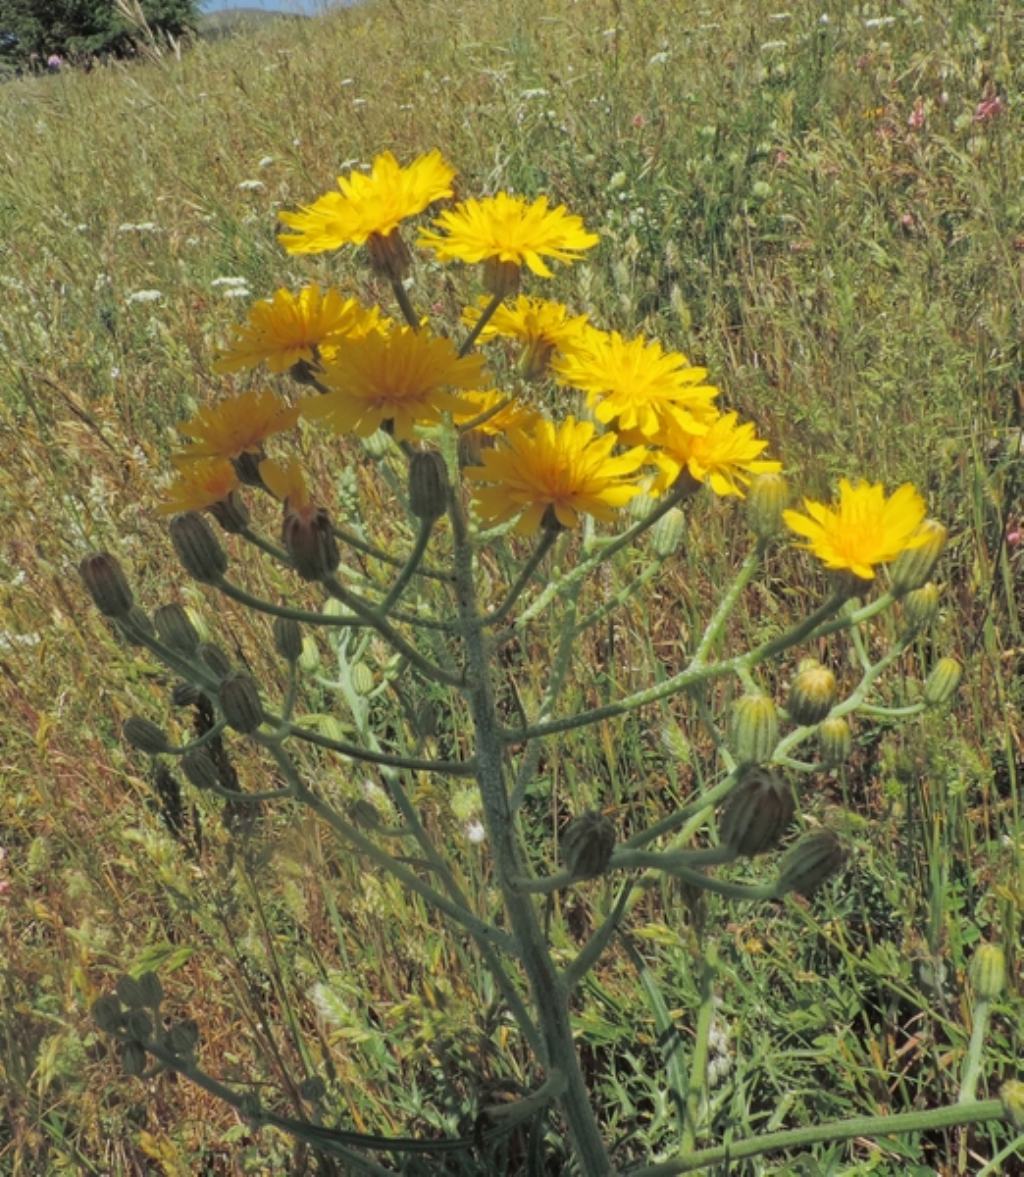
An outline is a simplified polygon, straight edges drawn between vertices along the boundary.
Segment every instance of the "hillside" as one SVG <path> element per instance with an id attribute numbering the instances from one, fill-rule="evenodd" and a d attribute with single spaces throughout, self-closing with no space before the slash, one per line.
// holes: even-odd
<path id="1" fill-rule="evenodd" d="M 211 40 L 242 34 L 279 22 L 283 19 L 303 20 L 310 19 L 302 14 L 273 11 L 262 8 L 241 6 L 200 14 L 198 26 L 199 35 L 204 39 Z"/>

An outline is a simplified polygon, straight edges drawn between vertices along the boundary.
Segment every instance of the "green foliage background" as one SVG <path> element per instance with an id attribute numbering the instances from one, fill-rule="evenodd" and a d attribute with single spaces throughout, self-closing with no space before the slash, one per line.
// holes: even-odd
<path id="1" fill-rule="evenodd" d="M 67 55 L 124 54 L 133 43 L 138 31 L 111 0 L 0 0 L 0 31 L 14 33 L 19 43 L 7 51 L 5 57 L 12 62 L 25 63 L 32 53 L 44 57 L 55 52 Z M 195 29 L 198 19 L 198 0 L 141 0 L 141 12 L 153 32 L 178 37 Z"/>

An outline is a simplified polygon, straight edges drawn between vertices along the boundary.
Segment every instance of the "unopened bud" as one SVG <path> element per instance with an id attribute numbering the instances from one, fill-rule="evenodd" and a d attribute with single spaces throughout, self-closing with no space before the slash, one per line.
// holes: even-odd
<path id="1" fill-rule="evenodd" d="M 977 999 L 988 1001 L 997 999 L 1004 989 L 1006 980 L 1006 967 L 1005 956 L 1002 949 L 994 944 L 987 943 L 979 946 L 972 958 L 970 968 L 970 977 Z"/>
<path id="2" fill-rule="evenodd" d="M 321 660 L 319 650 L 315 640 L 312 635 L 303 635 L 301 652 L 298 661 L 300 668 L 307 673 L 313 673 L 320 665 Z"/>
<path id="3" fill-rule="evenodd" d="M 220 646 L 211 642 L 205 642 L 200 645 L 198 652 L 201 659 L 207 666 L 211 670 L 220 678 L 226 677 L 232 671 L 232 665 L 228 656 Z"/>
<path id="4" fill-rule="evenodd" d="M 199 1031 L 197 1023 L 192 1019 L 186 1019 L 173 1025 L 168 1033 L 168 1044 L 173 1053 L 180 1058 L 189 1058 L 194 1054 L 199 1041 Z"/>
<path id="5" fill-rule="evenodd" d="M 295 662 L 301 657 L 303 646 L 303 640 L 299 623 L 292 618 L 276 617 L 273 626 L 273 635 L 276 648 L 281 657 L 291 664 Z"/>
<path id="6" fill-rule="evenodd" d="M 651 537 L 652 547 L 656 555 L 664 560 L 676 552 L 682 540 L 685 530 L 686 518 L 683 512 L 674 506 L 662 516 L 651 530 Z"/>
<path id="7" fill-rule="evenodd" d="M 737 699 L 733 705 L 731 719 L 731 739 L 730 746 L 739 764 L 756 764 L 768 761 L 779 739 L 777 710 L 773 700 L 765 694 L 748 694 Z"/>
<path id="8" fill-rule="evenodd" d="M 131 1008 L 125 1016 L 125 1031 L 132 1038 L 140 1042 L 149 1040 L 152 1034 L 153 1026 L 150 1016 L 144 1008 Z"/>
<path id="9" fill-rule="evenodd" d="M 126 615 L 117 619 L 118 628 L 127 641 L 134 646 L 146 646 L 146 638 L 152 638 L 155 634 L 155 628 L 145 611 L 137 605 L 133 605 Z"/>
<path id="10" fill-rule="evenodd" d="M 927 537 L 918 546 L 904 550 L 892 564 L 890 569 L 893 592 L 900 595 L 919 588 L 927 582 L 945 546 L 948 534 L 947 528 L 940 522 L 934 519 L 926 519 L 921 524 L 914 538 Z"/>
<path id="11" fill-rule="evenodd" d="M 1018 1131 L 1024 1131 L 1024 1082 L 1013 1080 L 1009 1080 L 1002 1085 L 999 1092 L 1005 1118 L 1011 1122 Z"/>
<path id="12" fill-rule="evenodd" d="M 334 572 L 341 559 L 328 513 L 324 508 L 317 508 L 313 511 L 296 511 L 286 510 L 282 530 L 282 539 L 296 570 L 303 579 L 314 581 Z"/>
<path id="13" fill-rule="evenodd" d="M 137 749 L 149 755 L 156 755 L 166 752 L 171 746 L 165 732 L 157 725 L 149 720 L 139 716 L 131 716 L 125 722 L 122 729 L 124 736 L 128 743 Z"/>
<path id="14" fill-rule="evenodd" d="M 410 511 L 416 518 L 432 523 L 443 515 L 447 506 L 448 478 L 442 454 L 433 450 L 414 452 L 410 457 L 408 475 L 408 498 Z"/>
<path id="15" fill-rule="evenodd" d="M 614 826 L 610 820 L 595 811 L 587 811 L 573 820 L 564 831 L 561 842 L 561 856 L 570 874 L 574 880 L 595 878 L 603 874 L 607 868 L 613 852 L 616 838 Z"/>
<path id="16" fill-rule="evenodd" d="M 187 778 L 193 786 L 200 790 L 211 789 L 220 784 L 220 774 L 217 766 L 208 752 L 202 749 L 196 749 L 185 754 L 180 761 L 181 768 Z"/>
<path id="17" fill-rule="evenodd" d="M 197 649 L 200 639 L 197 631 L 184 607 L 176 603 L 171 603 L 159 607 L 153 614 L 153 621 L 157 635 L 164 644 L 181 653 L 192 654 Z"/>
<path id="18" fill-rule="evenodd" d="M 127 1075 L 134 1076 L 141 1076 L 145 1070 L 147 1057 L 145 1049 L 139 1041 L 124 1041 L 121 1046 L 121 1062 L 122 1068 Z"/>
<path id="19" fill-rule="evenodd" d="M 193 706 L 197 704 L 204 698 L 203 694 L 197 687 L 190 683 L 182 681 L 175 684 L 171 693 L 171 702 L 173 706 L 178 707 Z"/>
<path id="20" fill-rule="evenodd" d="M 747 492 L 746 503 L 747 521 L 751 530 L 758 539 L 764 541 L 771 539 L 783 529 L 783 512 L 789 504 L 791 493 L 787 479 L 779 473 L 768 473 L 756 476 L 752 481 Z"/>
<path id="21" fill-rule="evenodd" d="M 839 765 L 846 761 L 852 750 L 852 732 L 848 722 L 843 716 L 823 719 L 817 730 L 817 738 L 822 760 L 828 765 Z"/>
<path id="22" fill-rule="evenodd" d="M 258 729 L 263 721 L 263 712 L 257 685 L 251 675 L 243 671 L 236 671 L 225 678 L 220 684 L 218 700 L 226 722 L 233 729 L 244 734 L 250 734 Z"/>
<path id="23" fill-rule="evenodd" d="M 926 681 L 923 696 L 925 703 L 930 706 L 937 706 L 949 701 L 958 688 L 962 675 L 962 668 L 959 662 L 954 658 L 948 656 L 939 659 L 932 669 Z"/>
<path id="24" fill-rule="evenodd" d="M 915 631 L 920 630 L 931 624 L 938 612 L 940 596 L 938 587 L 932 582 L 927 582 L 920 587 L 909 592 L 902 598 L 902 616 L 908 630 Z"/>
<path id="25" fill-rule="evenodd" d="M 137 981 L 129 975 L 122 975 L 117 979 L 115 988 L 119 1000 L 130 1009 L 141 1008 L 145 1003 L 142 991 Z"/>
<path id="26" fill-rule="evenodd" d="M 825 881 L 841 867 L 845 858 L 844 852 L 837 836 L 829 830 L 819 829 L 803 836 L 784 856 L 781 862 L 778 884 L 780 894 L 794 891 L 808 899 Z"/>
<path id="27" fill-rule="evenodd" d="M 121 1028 L 122 1020 L 122 1014 L 120 1002 L 114 994 L 103 994 L 93 1002 L 90 1012 L 93 1019 L 99 1029 L 105 1033 L 113 1033 Z"/>
<path id="28" fill-rule="evenodd" d="M 375 685 L 373 673 L 365 663 L 359 662 L 353 665 L 351 669 L 351 681 L 353 689 L 360 695 L 366 696 L 371 693 Z"/>
<path id="29" fill-rule="evenodd" d="M 824 719 L 835 702 L 837 691 L 835 675 L 830 669 L 814 661 L 802 664 L 792 682 L 786 706 L 789 714 L 794 721 L 802 725 L 813 725 Z"/>
<path id="30" fill-rule="evenodd" d="M 145 1005 L 150 1008 L 158 1009 L 163 999 L 163 989 L 158 977 L 153 971 L 145 971 L 136 979 Z"/>
<path id="31" fill-rule="evenodd" d="M 126 616 L 132 608 L 134 600 L 132 592 L 119 562 L 110 553 L 94 553 L 84 558 L 79 565 L 79 571 L 86 588 L 100 612 L 111 618 L 120 618 Z"/>
<path id="32" fill-rule="evenodd" d="M 791 789 L 774 774 L 762 769 L 754 768 L 746 773 L 729 795 L 724 805 L 719 825 L 720 839 L 738 855 L 752 857 L 775 847 L 791 822 L 795 807 Z"/>
<path id="33" fill-rule="evenodd" d="M 171 540 L 178 558 L 186 572 L 201 583 L 216 583 L 223 577 L 228 565 L 227 557 L 213 531 L 199 513 L 190 512 L 173 517 L 169 526 Z"/>

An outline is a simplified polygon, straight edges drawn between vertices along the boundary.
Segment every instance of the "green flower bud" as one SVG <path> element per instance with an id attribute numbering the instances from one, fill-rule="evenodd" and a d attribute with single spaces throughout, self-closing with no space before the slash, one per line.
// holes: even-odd
<path id="1" fill-rule="evenodd" d="M 788 480 L 780 472 L 757 475 L 752 481 L 748 490 L 746 500 L 747 522 L 751 530 L 758 539 L 764 541 L 771 539 L 781 531 L 783 526 L 783 512 L 789 504 L 791 494 Z"/>
<path id="2" fill-rule="evenodd" d="M 733 705 L 731 719 L 731 735 L 730 746 L 739 764 L 755 764 L 767 761 L 773 752 L 779 737 L 777 709 L 773 700 L 765 694 L 748 694 L 737 699 Z"/>
<path id="3" fill-rule="evenodd" d="M 304 580 L 316 581 L 334 572 L 341 559 L 327 510 L 321 507 L 311 511 L 286 511 L 282 528 L 282 540 L 296 570 Z"/>
<path id="4" fill-rule="evenodd" d="M 661 558 L 667 558 L 676 552 L 683 538 L 687 518 L 679 508 L 673 507 L 662 516 L 651 530 L 651 537 L 652 547 L 656 555 Z"/>
<path id="5" fill-rule="evenodd" d="M 224 531 L 230 534 L 239 534 L 247 528 L 250 520 L 250 513 L 247 506 L 237 490 L 232 490 L 227 497 L 211 505 L 209 509 L 210 513 Z"/>
<path id="6" fill-rule="evenodd" d="M 174 707 L 183 707 L 196 705 L 205 697 L 201 691 L 191 683 L 181 681 L 175 684 L 171 693 L 171 702 Z"/>
<path id="7" fill-rule="evenodd" d="M 561 856 L 573 880 L 590 879 L 600 876 L 606 871 L 613 852 L 616 838 L 614 826 L 610 820 L 595 811 L 587 811 L 575 818 L 564 831 L 561 842 Z"/>
<path id="8" fill-rule="evenodd" d="M 932 582 L 927 582 L 920 587 L 909 592 L 902 598 L 902 609 L 903 619 L 907 629 L 911 631 L 922 629 L 931 624 L 938 612 L 940 595 L 938 587 Z"/>
<path id="9" fill-rule="evenodd" d="M 137 981 L 129 975 L 122 975 L 117 980 L 115 988 L 118 998 L 129 1009 L 141 1008 L 145 1003 L 142 990 Z"/>
<path id="10" fill-rule="evenodd" d="M 121 1065 L 126 1075 L 133 1076 L 140 1076 L 145 1072 L 147 1056 L 146 1050 L 139 1041 L 126 1041 L 121 1044 Z"/>
<path id="11" fill-rule="evenodd" d="M 377 461 L 381 460 L 391 452 L 393 443 L 389 435 L 383 430 L 379 430 L 367 437 L 361 439 L 363 449 L 369 457 Z"/>
<path id="12" fill-rule="evenodd" d="M 825 718 L 836 700 L 837 688 L 835 676 L 830 669 L 814 661 L 802 664 L 792 682 L 787 703 L 787 710 L 794 721 L 802 725 L 813 725 Z"/>
<path id="13" fill-rule="evenodd" d="M 125 1031 L 132 1038 L 141 1042 L 150 1040 L 153 1029 L 152 1020 L 146 1010 L 141 1008 L 133 1008 L 128 1011 L 125 1018 Z"/>
<path id="14" fill-rule="evenodd" d="M 316 1102 L 322 1099 L 326 1093 L 326 1085 L 323 1079 L 319 1076 L 310 1076 L 303 1080 L 299 1087 L 299 1091 L 302 1098 L 307 1101 Z"/>
<path id="15" fill-rule="evenodd" d="M 447 506 L 448 481 L 446 468 L 442 455 L 435 450 L 416 451 L 410 457 L 408 473 L 408 498 L 410 511 L 415 517 L 427 522 L 433 522 L 444 514 Z"/>
<path id="16" fill-rule="evenodd" d="M 197 581 L 214 584 L 221 580 L 228 567 L 227 557 L 212 529 L 198 513 L 190 512 L 174 516 L 169 526 L 172 543 L 179 560 L 186 572 Z"/>
<path id="17" fill-rule="evenodd" d="M 891 580 L 894 593 L 900 595 L 919 588 L 926 583 L 945 546 L 948 534 L 947 528 L 937 520 L 925 519 L 915 535 L 919 538 L 922 534 L 926 537 L 924 542 L 917 547 L 904 550 L 891 565 Z"/>
<path id="18" fill-rule="evenodd" d="M 137 981 L 145 1006 L 154 1009 L 158 1009 L 163 1000 L 163 989 L 158 977 L 153 971 L 146 971 L 138 976 Z"/>
<path id="19" fill-rule="evenodd" d="M 122 1022 L 122 1013 L 119 999 L 113 994 L 103 994 L 93 1002 L 90 1012 L 93 1019 L 97 1026 L 102 1032 L 110 1034 L 120 1030 Z"/>
<path id="20" fill-rule="evenodd" d="M 180 1058 L 188 1058 L 194 1054 L 199 1042 L 199 1031 L 197 1023 L 192 1019 L 186 1019 L 173 1025 L 169 1031 L 168 1044 L 173 1053 Z"/>
<path id="21" fill-rule="evenodd" d="M 149 755 L 153 756 L 166 752 L 171 746 L 165 732 L 156 724 L 140 716 L 131 716 L 125 722 L 122 729 L 125 740 L 135 748 Z"/>
<path id="22" fill-rule="evenodd" d="M 353 689 L 360 695 L 365 696 L 371 693 L 375 686 L 373 673 L 365 663 L 359 662 L 351 667 L 351 681 Z"/>
<path id="23" fill-rule="evenodd" d="M 626 508 L 629 517 L 638 522 L 646 518 L 657 505 L 657 500 L 646 493 L 641 493 L 633 497 L 629 502 Z"/>
<path id="24" fill-rule="evenodd" d="M 313 673 L 321 664 L 319 649 L 315 640 L 312 636 L 307 634 L 302 637 L 301 650 L 298 662 L 299 667 L 306 673 Z"/>
<path id="25" fill-rule="evenodd" d="M 132 591 L 118 561 L 108 553 L 94 553 L 84 558 L 79 565 L 79 571 L 86 588 L 100 612 L 106 616 L 117 619 L 126 616 L 134 603 Z"/>
<path id="26" fill-rule="evenodd" d="M 228 656 L 221 647 L 211 642 L 203 642 L 199 648 L 199 654 L 201 659 L 211 671 L 220 678 L 224 678 L 231 673 L 232 665 Z"/>
<path id="27" fill-rule="evenodd" d="M 962 675 L 962 668 L 957 660 L 947 656 L 938 660 L 926 680 L 923 697 L 926 704 L 930 706 L 938 706 L 949 701 L 958 688 Z"/>
<path id="28" fill-rule="evenodd" d="M 263 721 L 263 711 L 256 682 L 246 671 L 236 671 L 229 675 L 221 682 L 218 696 L 218 700 L 226 722 L 233 729 L 244 734 L 250 734 L 258 729 Z"/>
<path id="29" fill-rule="evenodd" d="M 276 617 L 273 624 L 273 633 L 275 646 L 281 657 L 290 663 L 296 662 L 301 656 L 303 649 L 303 642 L 301 630 L 298 622 L 291 618 L 283 617 Z"/>
<path id="30" fill-rule="evenodd" d="M 156 634 L 153 624 L 143 609 L 134 604 L 126 615 L 117 619 L 116 623 L 121 633 L 132 646 L 145 646 L 144 637 L 152 637 Z"/>
<path id="31" fill-rule="evenodd" d="M 1000 1098 L 1002 1102 L 1004 1115 L 1014 1126 L 1019 1131 L 1024 1130 L 1024 1083 L 1016 1080 L 1011 1080 L 1004 1083 L 1000 1089 Z"/>
<path id="32" fill-rule="evenodd" d="M 810 898 L 819 887 L 843 865 L 845 855 L 837 836 L 829 830 L 819 829 L 804 835 L 787 852 L 781 861 L 778 885 L 780 895 L 794 890 L 805 898 Z"/>
<path id="33" fill-rule="evenodd" d="M 729 795 L 723 807 L 719 825 L 721 841 L 741 856 L 752 857 L 775 847 L 791 822 L 795 809 L 792 790 L 774 774 L 763 769 L 753 768 L 745 774 Z"/>
<path id="34" fill-rule="evenodd" d="M 1005 956 L 1002 949 L 994 944 L 986 943 L 978 947 L 972 958 L 970 966 L 970 977 L 977 1000 L 991 1001 L 999 997 L 1005 987 L 1006 977 L 1006 967 Z"/>
<path id="35" fill-rule="evenodd" d="M 221 783 L 219 770 L 209 753 L 202 749 L 195 749 L 185 754 L 180 761 L 181 768 L 187 778 L 196 788 L 201 790 L 213 788 Z"/>
<path id="36" fill-rule="evenodd" d="M 166 645 L 177 651 L 190 655 L 198 648 L 200 637 L 185 608 L 178 603 L 169 603 L 158 608 L 153 615 L 153 622 L 158 638 Z"/>
<path id="37" fill-rule="evenodd" d="M 852 750 L 852 733 L 848 721 L 842 717 L 825 718 L 820 724 L 817 731 L 817 738 L 822 760 L 828 765 L 839 765 L 846 761 Z"/>

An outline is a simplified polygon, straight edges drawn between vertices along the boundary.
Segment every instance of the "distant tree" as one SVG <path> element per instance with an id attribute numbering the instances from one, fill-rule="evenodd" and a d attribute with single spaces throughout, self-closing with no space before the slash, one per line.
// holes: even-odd
<path id="1" fill-rule="evenodd" d="M 70 57 L 82 55 L 125 55 L 130 53 L 144 31 L 132 17 L 133 0 L 126 3 L 115 0 L 0 0 L 0 53 L 9 61 L 26 62 L 34 55 L 43 60 L 54 52 Z M 139 0 L 137 8 L 149 29 L 158 37 L 167 34 L 178 37 L 195 28 L 198 18 L 198 0 Z"/>

